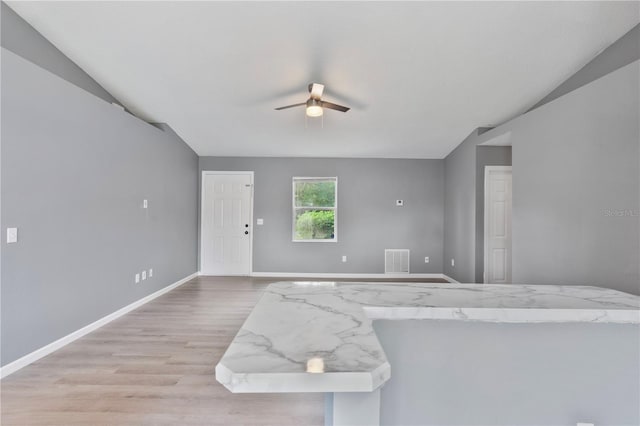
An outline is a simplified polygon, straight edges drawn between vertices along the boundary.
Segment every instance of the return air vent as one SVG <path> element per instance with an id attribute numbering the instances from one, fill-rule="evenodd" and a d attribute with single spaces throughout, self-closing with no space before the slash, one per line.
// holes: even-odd
<path id="1" fill-rule="evenodd" d="M 409 273 L 409 266 L 410 250 L 406 249 L 385 249 L 385 274 L 394 273 Z"/>

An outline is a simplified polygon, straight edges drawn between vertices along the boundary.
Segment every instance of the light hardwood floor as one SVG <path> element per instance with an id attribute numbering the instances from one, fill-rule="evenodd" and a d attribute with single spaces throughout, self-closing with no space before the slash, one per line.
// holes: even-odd
<path id="1" fill-rule="evenodd" d="M 199 277 L 187 283 L 9 376 L 2 380 L 0 397 L 2 425 L 135 425 L 148 424 L 195 425 L 323 425 L 323 394 L 232 394 L 215 381 L 214 367 L 268 284 L 277 280 L 269 279 L 218 277 Z"/>

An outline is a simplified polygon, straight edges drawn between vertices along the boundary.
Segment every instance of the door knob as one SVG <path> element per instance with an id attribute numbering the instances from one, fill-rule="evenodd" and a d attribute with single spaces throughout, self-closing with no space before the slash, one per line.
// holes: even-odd
<path id="1" fill-rule="evenodd" d="M 247 231 L 245 231 L 245 235 L 248 235 L 250 233 Z"/>
<path id="2" fill-rule="evenodd" d="M 250 226 L 247 224 L 245 224 L 245 227 L 247 228 Z"/>

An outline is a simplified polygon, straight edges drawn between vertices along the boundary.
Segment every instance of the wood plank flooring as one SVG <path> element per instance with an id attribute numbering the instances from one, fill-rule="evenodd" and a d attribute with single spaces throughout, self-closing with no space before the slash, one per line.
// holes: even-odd
<path id="1" fill-rule="evenodd" d="M 214 367 L 268 284 L 280 280 L 239 277 L 199 277 L 189 282 L 7 377 L 1 381 L 0 405 L 2 425 L 313 425 L 323 425 L 323 394 L 232 394 L 215 380 Z"/>

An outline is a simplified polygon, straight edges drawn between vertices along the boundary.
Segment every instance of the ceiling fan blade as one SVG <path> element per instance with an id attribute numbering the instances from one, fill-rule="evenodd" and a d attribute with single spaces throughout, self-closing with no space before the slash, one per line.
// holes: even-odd
<path id="1" fill-rule="evenodd" d="M 320 99 L 323 93 L 324 87 L 324 85 L 316 83 L 310 83 L 309 86 L 310 97 L 318 100 Z"/>
<path id="2" fill-rule="evenodd" d="M 306 105 L 306 102 L 304 102 L 302 103 L 294 104 L 286 106 L 275 108 L 275 110 L 282 110 L 295 107 Z"/>
<path id="3" fill-rule="evenodd" d="M 343 112 L 346 112 L 350 110 L 350 108 L 329 102 L 324 101 L 320 101 L 322 107 L 325 108 L 336 110 Z"/>

